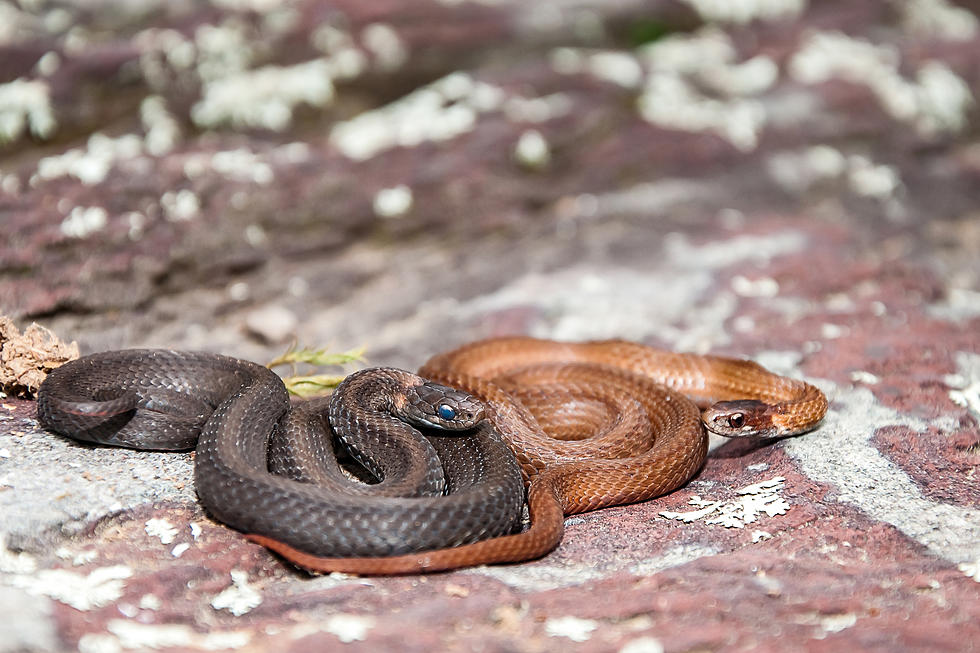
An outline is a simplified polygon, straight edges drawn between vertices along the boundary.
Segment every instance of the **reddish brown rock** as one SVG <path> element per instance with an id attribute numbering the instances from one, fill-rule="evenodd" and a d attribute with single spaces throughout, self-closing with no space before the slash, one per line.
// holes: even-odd
<path id="1" fill-rule="evenodd" d="M 204 515 L 193 494 L 192 456 L 89 448 L 38 430 L 32 401 L 0 400 L 0 607 L 9 617 L 0 650 L 281 650 L 692 651 L 967 651 L 980 639 L 980 513 L 976 474 L 980 412 L 980 159 L 976 103 L 980 95 L 980 5 L 973 3 L 786 2 L 781 16 L 700 16 L 693 2 L 560 4 L 298 2 L 261 10 L 162 2 L 151 11 L 22 3 L 7 13 L 0 40 L 0 310 L 23 326 L 34 318 L 88 351 L 134 345 L 205 349 L 267 361 L 280 352 L 247 319 L 267 305 L 296 317 L 299 342 L 345 349 L 366 345 L 370 362 L 416 368 L 434 352 L 478 337 L 515 333 L 573 339 L 624 337 L 675 348 L 752 357 L 776 371 L 814 379 L 833 401 L 824 427 L 806 436 L 771 443 L 717 442 L 704 468 L 684 489 L 655 501 L 570 517 L 560 548 L 540 561 L 416 578 L 309 577 Z"/>

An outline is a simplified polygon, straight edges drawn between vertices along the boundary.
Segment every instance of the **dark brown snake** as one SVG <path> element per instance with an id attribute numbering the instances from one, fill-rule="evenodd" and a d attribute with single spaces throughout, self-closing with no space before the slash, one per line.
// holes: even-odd
<path id="1" fill-rule="evenodd" d="M 416 374 L 380 367 L 352 374 L 331 396 L 292 407 L 280 378 L 260 365 L 212 354 L 149 350 L 105 352 L 71 362 L 50 373 L 38 395 L 38 416 L 44 427 L 80 440 L 144 449 L 189 449 L 196 444 L 195 483 L 202 504 L 215 517 L 307 570 L 372 574 L 409 573 L 532 559 L 549 553 L 562 538 L 564 515 L 653 498 L 683 485 L 697 472 L 706 457 L 707 437 L 703 427 L 729 437 L 793 435 L 814 428 L 826 412 L 827 400 L 813 385 L 773 374 L 749 361 L 666 352 L 623 340 L 573 344 L 523 338 L 480 341 L 434 357 Z M 519 531 L 526 484 L 531 526 Z"/>

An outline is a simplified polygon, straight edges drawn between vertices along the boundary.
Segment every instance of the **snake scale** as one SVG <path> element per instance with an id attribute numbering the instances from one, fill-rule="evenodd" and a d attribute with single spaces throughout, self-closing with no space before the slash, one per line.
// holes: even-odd
<path id="1" fill-rule="evenodd" d="M 196 447 L 195 485 L 203 505 L 214 517 L 310 571 L 388 574 L 443 570 L 479 564 L 522 561 L 545 555 L 560 543 L 565 515 L 654 498 L 683 485 L 699 470 L 707 453 L 707 430 L 731 437 L 770 437 L 802 433 L 815 427 L 827 411 L 826 397 L 813 385 L 771 373 L 751 361 L 668 352 L 626 341 L 568 343 L 517 337 L 480 341 L 431 358 L 416 374 L 390 368 L 373 368 L 351 374 L 330 397 L 291 405 L 281 379 L 265 367 L 220 355 L 159 350 L 123 350 L 90 355 L 53 370 L 38 392 L 38 417 L 44 427 L 79 440 L 142 449 L 180 450 Z M 525 490 L 531 526 L 520 527 Z"/>

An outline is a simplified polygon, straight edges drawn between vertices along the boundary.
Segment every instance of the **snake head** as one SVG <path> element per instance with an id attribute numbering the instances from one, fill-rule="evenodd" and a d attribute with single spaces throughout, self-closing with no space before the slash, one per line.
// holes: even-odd
<path id="1" fill-rule="evenodd" d="M 727 437 L 772 437 L 780 435 L 778 427 L 774 423 L 772 417 L 772 407 L 764 402 L 756 400 L 733 400 L 717 402 L 702 412 L 702 422 L 710 432 Z"/>
<path id="2" fill-rule="evenodd" d="M 464 430 L 474 427 L 486 417 L 484 403 L 471 395 L 437 383 L 427 381 L 409 389 L 402 410 L 405 418 L 419 425 L 449 430 Z"/>

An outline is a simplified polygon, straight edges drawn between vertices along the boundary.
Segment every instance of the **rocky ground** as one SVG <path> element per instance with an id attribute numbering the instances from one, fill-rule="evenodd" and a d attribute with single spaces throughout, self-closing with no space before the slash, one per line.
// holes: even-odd
<path id="1" fill-rule="evenodd" d="M 39 430 L 32 401 L 10 391 L 0 404 L 0 651 L 260 650 L 707 651 L 970 651 L 980 647 L 980 170 L 980 3 L 970 0 L 805 0 L 552 2 L 234 0 L 78 3 L 35 0 L 0 4 L 0 310 L 23 327 L 36 320 L 87 352 L 130 345 L 203 349 L 268 361 L 292 342 L 343 349 L 365 346 L 369 362 L 415 368 L 435 352 L 483 336 L 517 333 L 565 339 L 624 337 L 683 350 L 741 355 L 817 383 L 833 401 L 824 426 L 807 436 L 766 444 L 716 443 L 702 472 L 687 487 L 656 501 L 571 517 L 560 549 L 536 562 L 406 578 L 308 577 L 204 515 L 193 493 L 192 456 L 90 448 Z"/>

